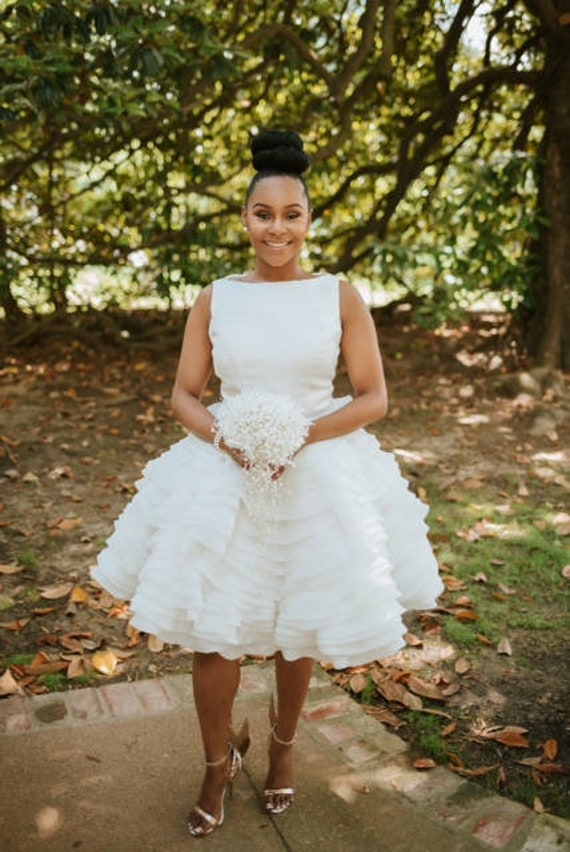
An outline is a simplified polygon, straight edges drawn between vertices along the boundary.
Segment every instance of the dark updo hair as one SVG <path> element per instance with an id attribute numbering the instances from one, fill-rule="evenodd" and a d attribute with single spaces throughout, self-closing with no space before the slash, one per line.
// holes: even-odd
<path id="1" fill-rule="evenodd" d="M 264 178 L 279 176 L 295 177 L 300 181 L 310 205 L 308 188 L 302 174 L 309 168 L 310 160 L 304 149 L 301 137 L 295 131 L 279 130 L 267 130 L 259 133 L 251 138 L 250 146 L 253 167 L 257 172 L 251 181 L 247 192 L 246 203 L 249 199 L 257 183 Z"/>

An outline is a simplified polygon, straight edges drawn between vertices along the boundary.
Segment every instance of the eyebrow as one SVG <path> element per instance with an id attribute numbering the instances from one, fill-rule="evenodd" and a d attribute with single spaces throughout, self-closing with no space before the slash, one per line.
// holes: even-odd
<path id="1" fill-rule="evenodd" d="M 273 209 L 272 205 L 261 202 L 257 202 L 253 204 L 253 208 L 261 207 L 269 209 Z M 291 204 L 285 205 L 285 209 L 296 208 L 303 209 L 302 204 L 298 203 L 293 203 Z"/>

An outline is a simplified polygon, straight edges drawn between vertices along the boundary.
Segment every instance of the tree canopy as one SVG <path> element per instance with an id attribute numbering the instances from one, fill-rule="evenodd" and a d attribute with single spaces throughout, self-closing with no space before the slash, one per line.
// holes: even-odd
<path id="1" fill-rule="evenodd" d="M 103 0 L 46 3 L 22 0 L 2 5 L 0 16 L 0 120 L 1 126 L 0 297 L 9 318 L 39 302 L 65 311 L 78 271 L 88 266 L 131 275 L 139 286 L 169 297 L 188 284 L 205 284 L 217 274 L 247 265 L 248 246 L 237 217 L 250 176 L 248 135 L 263 126 L 294 127 L 304 136 L 312 161 L 310 176 L 315 224 L 308 249 L 311 264 L 428 298 L 426 312 L 437 319 L 463 307 L 477 294 L 489 291 L 528 317 L 528 334 L 544 363 L 567 367 L 570 360 L 570 155 L 570 1 L 508 0 L 504 3 L 434 0 L 330 0 L 326 2 L 200 3 L 170 0 L 161 3 Z"/>

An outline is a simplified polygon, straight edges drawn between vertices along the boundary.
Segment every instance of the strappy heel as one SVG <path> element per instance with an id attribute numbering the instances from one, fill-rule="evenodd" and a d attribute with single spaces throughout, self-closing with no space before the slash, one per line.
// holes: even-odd
<path id="1" fill-rule="evenodd" d="M 290 808 L 294 801 L 294 788 L 290 787 L 282 787 L 280 788 L 266 788 L 263 792 L 263 798 L 266 812 L 272 815 L 280 815 Z M 280 739 L 276 734 L 277 718 L 272 696 L 269 712 L 269 717 L 271 725 L 271 731 L 269 739 L 269 748 L 273 741 L 282 746 L 293 746 L 297 740 L 297 733 L 292 739 L 288 741 Z"/>
<path id="2" fill-rule="evenodd" d="M 227 748 L 227 752 L 223 757 L 213 761 L 205 761 L 205 767 L 216 767 L 228 762 L 228 770 L 227 781 L 221 794 L 221 811 L 219 819 L 197 804 L 193 807 L 188 815 L 187 824 L 189 833 L 195 837 L 204 837 L 210 835 L 224 823 L 224 804 L 225 796 L 228 790 L 231 798 L 233 782 L 243 767 L 243 758 L 250 745 L 249 727 L 246 719 L 238 736 L 230 731 L 230 741 Z M 191 819 L 194 815 L 199 818 L 198 824 L 193 824 Z"/>

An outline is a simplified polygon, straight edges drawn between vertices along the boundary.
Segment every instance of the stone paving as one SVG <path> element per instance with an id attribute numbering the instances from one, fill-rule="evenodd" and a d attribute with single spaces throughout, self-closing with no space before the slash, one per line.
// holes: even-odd
<path id="1" fill-rule="evenodd" d="M 337 766 L 336 772 L 329 773 L 331 790 L 346 803 L 376 792 L 388 795 L 399 814 L 403 805 L 430 829 L 437 829 L 447 845 L 439 845 L 437 852 L 452 850 L 504 850 L 508 852 L 570 852 L 570 823 L 548 815 L 539 815 L 517 803 L 493 794 L 442 767 L 426 771 L 415 770 L 408 759 L 405 743 L 367 715 L 318 668 L 312 682 L 299 733 L 299 743 L 309 767 L 311 762 Z M 123 729 L 119 724 L 151 717 L 159 720 L 193 705 L 191 675 L 173 675 L 161 678 L 105 685 L 97 687 L 29 697 L 13 696 L 0 701 L 0 756 L 3 760 L 10 755 L 11 747 L 42 732 L 64 732 L 95 726 L 115 726 L 118 736 Z M 243 667 L 241 687 L 236 702 L 236 718 L 252 704 L 265 700 L 273 688 L 272 666 L 255 664 Z M 27 848 L 10 842 L 4 830 L 9 821 L 0 804 L 0 848 L 5 852 Z M 334 839 L 325 846 L 328 850 L 389 849 L 379 840 L 377 845 L 359 845 L 358 839 L 335 846 Z M 310 847 L 288 838 L 280 848 L 292 850 Z M 435 849 L 426 839 L 426 846 L 419 841 L 408 847 L 411 852 Z M 61 846 L 52 838 L 51 844 L 39 847 L 57 851 L 71 847 Z M 250 847 L 236 845 L 234 833 L 232 849 Z M 305 832 L 310 831 L 305 814 Z M 106 852 L 114 852 L 113 848 L 101 847 Z M 362 819 L 374 819 L 372 812 Z"/>

